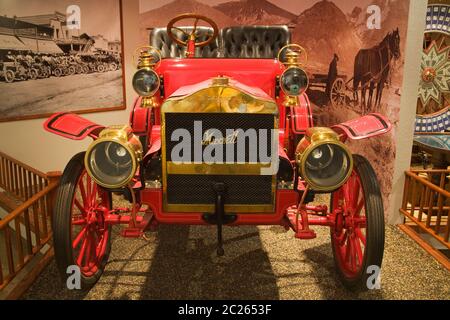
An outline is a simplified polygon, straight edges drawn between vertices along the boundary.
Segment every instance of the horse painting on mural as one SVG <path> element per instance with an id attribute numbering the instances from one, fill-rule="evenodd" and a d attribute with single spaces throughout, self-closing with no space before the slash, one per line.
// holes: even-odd
<path id="1" fill-rule="evenodd" d="M 362 113 L 365 114 L 370 112 L 379 111 L 380 107 L 383 90 L 385 86 L 389 81 L 393 61 L 400 59 L 400 37 L 398 28 L 392 32 L 389 32 L 379 44 L 371 48 L 359 50 L 355 58 L 354 67 L 353 89 L 355 103 L 359 105 L 359 100 L 358 91 L 361 90 L 361 99 L 360 103 Z M 372 100 L 374 97 L 373 110 L 372 109 Z M 376 88 L 375 97 L 372 96 Z M 366 98 L 366 92 L 368 88 L 368 95 Z"/>

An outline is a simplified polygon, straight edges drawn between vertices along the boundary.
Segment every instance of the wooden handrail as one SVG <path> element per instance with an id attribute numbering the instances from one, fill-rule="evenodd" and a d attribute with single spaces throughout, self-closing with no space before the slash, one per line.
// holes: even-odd
<path id="1" fill-rule="evenodd" d="M 419 173 L 445 173 L 450 174 L 450 170 L 446 169 L 412 169 L 406 172 Z"/>
<path id="2" fill-rule="evenodd" d="M 404 209 L 400 209 L 401 214 L 402 213 L 414 222 L 418 227 L 438 241 L 444 245 L 448 249 L 450 249 L 450 244 L 441 237 L 433 232 L 429 232 L 429 230 L 423 223 L 418 221 L 418 219 L 413 216 L 405 210 Z"/>
<path id="3" fill-rule="evenodd" d="M 4 265 L 0 264 L 0 292 L 28 265 L 46 244 L 50 245 L 50 254 L 46 254 L 45 264 L 47 264 L 53 251 L 51 242 L 52 234 L 50 218 L 61 172 L 50 172 L 46 174 L 1 152 L 0 153 L 0 185 L 2 194 L 7 198 L 13 199 L 18 205 L 0 221 L 0 241 L 4 242 L 5 253 Z M 37 276 L 39 268 L 34 266 L 32 271 L 25 276 L 30 285 L 31 274 Z M 16 287 L 12 290 L 17 293 Z"/>
<path id="4" fill-rule="evenodd" d="M 4 228 L 10 222 L 13 220 L 25 210 L 33 205 L 41 198 L 49 193 L 58 186 L 58 182 L 54 182 L 45 187 L 45 188 L 34 195 L 28 200 L 19 206 L 5 217 L 4 219 L 0 220 L 0 230 Z"/>
<path id="5" fill-rule="evenodd" d="M 434 191 L 448 198 L 450 198 L 450 192 L 440 188 L 429 181 L 409 171 L 406 171 L 405 174 L 410 177 L 420 182 Z"/>
<path id="6" fill-rule="evenodd" d="M 24 168 L 24 169 L 33 173 L 41 177 L 42 178 L 46 178 L 46 174 L 24 163 L 18 160 L 11 157 L 0 151 L 0 157 L 2 157 L 10 161 L 19 165 Z"/>
<path id="7" fill-rule="evenodd" d="M 439 251 L 420 237 L 420 233 L 424 232 L 436 240 L 446 248 L 450 250 L 450 215 L 449 206 L 450 192 L 445 190 L 446 182 L 450 173 L 450 170 L 440 169 L 434 170 L 411 170 L 405 172 L 405 177 L 404 192 L 400 211 L 406 218 L 403 230 L 404 229 L 411 233 L 417 233 L 413 238 L 427 251 L 440 262 L 443 262 L 447 267 L 450 266 L 450 260 Z M 425 173 L 433 178 L 429 180 L 419 175 Z M 411 228 L 413 225 L 416 229 Z"/>

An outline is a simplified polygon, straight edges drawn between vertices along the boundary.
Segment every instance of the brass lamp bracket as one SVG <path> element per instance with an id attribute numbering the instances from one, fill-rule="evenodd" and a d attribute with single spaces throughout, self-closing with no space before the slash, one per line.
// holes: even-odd
<path id="1" fill-rule="evenodd" d="M 146 68 L 150 68 L 155 69 L 160 63 L 162 59 L 161 54 L 159 50 L 151 46 L 145 45 L 137 47 L 133 55 L 133 65 L 138 69 Z"/>
<path id="2" fill-rule="evenodd" d="M 288 68 L 294 66 L 299 67 L 303 66 L 307 64 L 308 58 L 307 51 L 301 46 L 297 44 L 288 44 L 281 48 L 278 53 L 277 60 L 279 61 Z M 283 60 L 282 57 L 283 51 L 287 51 Z"/>

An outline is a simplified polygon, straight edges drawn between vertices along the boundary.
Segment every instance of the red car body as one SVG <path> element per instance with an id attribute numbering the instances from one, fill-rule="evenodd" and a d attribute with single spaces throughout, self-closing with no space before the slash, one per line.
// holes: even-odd
<path id="1" fill-rule="evenodd" d="M 219 77 L 229 79 L 238 90 L 277 105 L 278 156 L 293 173 L 293 187 L 285 188 L 275 187 L 273 210 L 261 212 L 233 212 L 232 219 L 225 220 L 223 201 L 217 191 L 215 220 L 208 218 L 202 210 L 185 211 L 165 210 L 164 201 L 166 196 L 161 184 L 147 184 L 143 177 L 143 170 L 137 170 L 128 187 L 113 189 L 104 188 L 94 183 L 84 167 L 83 154 L 74 156 L 64 172 L 56 210 L 53 217 L 55 231 L 55 250 L 58 263 L 63 274 L 65 266 L 75 263 L 81 268 L 87 287 L 91 286 L 99 277 L 106 263 L 110 237 L 109 227 L 118 224 L 126 225 L 122 230 L 122 236 L 137 237 L 160 224 L 194 224 L 198 225 L 217 224 L 221 252 L 221 241 L 222 225 L 280 225 L 293 230 L 297 239 L 310 239 L 316 236 L 310 225 L 329 226 L 332 231 L 332 243 L 336 264 L 345 284 L 350 286 L 363 284 L 367 276 L 365 268 L 371 264 L 381 264 L 384 242 L 383 206 L 376 176 L 368 161 L 360 156 L 354 156 L 355 167 L 349 171 L 346 181 L 329 190 L 332 194 L 330 208 L 326 205 L 311 205 L 311 189 L 306 179 L 301 175 L 297 155 L 309 144 L 304 138 L 313 139 L 314 128 L 312 110 L 307 94 L 303 92 L 288 104 L 289 98 L 281 88 L 280 79 L 291 66 L 276 59 L 194 58 L 192 52 L 185 58 L 165 58 L 147 69 L 159 78 L 160 87 L 152 96 L 151 108 L 144 104 L 144 97 L 138 97 L 133 104 L 129 120 L 129 125 L 132 137 L 139 137 L 146 144 L 138 168 L 147 168 L 152 159 L 158 158 L 163 146 L 161 106 L 169 99 L 176 97 L 187 97 L 207 87 L 210 80 Z M 332 142 L 346 150 L 344 143 L 347 139 L 356 140 L 372 137 L 386 133 L 392 128 L 390 122 L 382 114 L 370 114 L 337 125 L 318 134 L 321 139 L 331 135 L 337 142 Z M 89 137 L 97 141 L 106 127 L 71 113 L 57 113 L 45 121 L 44 127 L 47 131 L 69 139 L 80 140 Z M 114 208 L 105 200 L 112 191 L 124 194 L 132 204 L 132 208 Z M 188 51 L 194 51 L 195 43 L 191 41 L 187 44 Z M 72 234 L 74 225 L 82 227 L 77 235 Z M 74 196 L 78 187 L 82 196 L 80 200 Z M 75 207 L 80 211 L 75 217 L 73 211 Z M 101 235 L 88 235 L 94 231 Z M 369 243 L 373 248 L 365 250 Z M 217 209 L 221 202 L 222 210 Z M 75 252 L 81 242 L 81 248 Z"/>

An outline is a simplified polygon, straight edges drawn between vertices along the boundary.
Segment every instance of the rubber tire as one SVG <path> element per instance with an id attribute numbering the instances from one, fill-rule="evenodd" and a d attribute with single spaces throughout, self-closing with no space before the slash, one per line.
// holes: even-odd
<path id="1" fill-rule="evenodd" d="M 74 75 L 76 72 L 76 68 L 73 66 L 69 66 L 67 70 L 67 75 Z"/>
<path id="2" fill-rule="evenodd" d="M 36 80 L 38 77 L 38 71 L 36 69 L 33 69 L 29 70 L 29 79 L 32 80 Z"/>
<path id="3" fill-rule="evenodd" d="M 7 83 L 11 83 L 14 82 L 15 79 L 15 75 L 13 71 L 11 70 L 6 70 L 5 73 L 4 78 Z"/>
<path id="4" fill-rule="evenodd" d="M 116 63 L 110 63 L 109 66 L 109 70 L 111 71 L 115 71 L 119 68 L 118 67 Z"/>
<path id="5" fill-rule="evenodd" d="M 56 68 L 53 72 L 54 76 L 57 77 L 61 77 L 63 72 L 62 71 L 60 68 Z"/>
<path id="6" fill-rule="evenodd" d="M 73 256 L 71 233 L 71 214 L 72 200 L 78 178 L 83 171 L 84 167 L 84 161 L 85 151 L 75 155 L 67 164 L 62 175 L 57 192 L 52 219 L 53 237 L 56 265 L 57 264 L 60 274 L 66 284 L 68 274 L 66 272 L 68 267 L 72 265 L 77 265 Z M 103 260 L 100 264 L 97 272 L 92 277 L 87 277 L 81 274 L 81 290 L 85 291 L 90 289 L 99 279 L 102 274 L 108 260 L 111 249 L 111 240 L 112 236 L 110 225 L 109 235 L 110 233 Z M 112 195 L 109 195 L 111 209 L 111 203 Z"/>
<path id="7" fill-rule="evenodd" d="M 365 254 L 363 260 L 363 265 L 360 274 L 356 277 L 352 279 L 347 278 L 342 271 L 339 265 L 338 259 L 336 258 L 335 247 L 332 242 L 332 248 L 335 265 L 339 278 L 348 289 L 358 291 L 368 291 L 367 278 L 372 275 L 367 273 L 367 268 L 373 264 L 381 268 L 382 264 L 384 250 L 385 238 L 384 208 L 380 189 L 376 174 L 368 160 L 364 156 L 353 154 L 354 168 L 358 173 L 361 181 L 365 199 L 366 231 L 366 241 Z M 331 194 L 330 210 L 332 213 L 333 195 L 335 194 Z"/>

